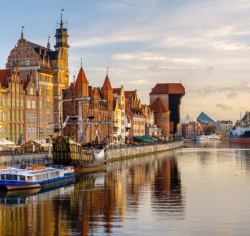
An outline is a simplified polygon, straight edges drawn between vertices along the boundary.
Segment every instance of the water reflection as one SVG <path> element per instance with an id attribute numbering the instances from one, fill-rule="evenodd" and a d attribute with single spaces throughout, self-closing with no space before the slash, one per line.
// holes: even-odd
<path id="1" fill-rule="evenodd" d="M 122 232 L 126 226 L 126 220 L 133 218 L 135 213 L 140 211 L 140 207 L 145 204 L 145 200 L 151 199 L 147 204 L 151 205 L 155 212 L 160 214 L 165 213 L 170 215 L 174 212 L 179 215 L 182 215 L 184 210 L 183 198 L 181 190 L 181 183 L 177 160 L 171 152 L 169 155 L 163 154 L 156 156 L 149 156 L 145 158 L 135 159 L 109 165 L 107 173 L 94 174 L 82 177 L 75 185 L 67 186 L 49 191 L 43 192 L 29 192 L 23 193 L 19 196 L 10 196 L 12 195 L 1 196 L 0 215 L 0 235 L 64 235 L 77 235 L 108 234 L 116 232 Z"/>

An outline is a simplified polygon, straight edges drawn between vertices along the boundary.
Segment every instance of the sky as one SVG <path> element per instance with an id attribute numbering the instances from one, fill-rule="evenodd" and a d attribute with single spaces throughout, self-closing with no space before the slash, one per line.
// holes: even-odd
<path id="1" fill-rule="evenodd" d="M 91 85 L 96 86 L 102 86 L 106 73 L 106 67 L 109 66 L 109 77 L 114 88 L 123 85 L 126 90 L 137 89 L 139 96 L 144 103 L 149 103 L 149 93 L 156 83 L 170 83 L 181 82 L 185 86 L 186 92 L 181 104 L 181 114 L 184 118 L 188 113 L 195 121 L 201 110 L 215 120 L 227 119 L 236 120 L 250 107 L 250 0 L 108 0 L 52 0 L 13 0 L 1 2 L 0 25 L 1 29 L 0 46 L 0 67 L 4 68 L 10 51 L 15 45 L 20 37 L 21 28 L 24 24 L 24 37 L 28 40 L 46 46 L 48 36 L 51 35 L 51 45 L 54 45 L 54 36 L 60 16 L 60 10 L 64 9 L 63 16 L 68 28 L 70 48 L 69 52 L 70 74 L 71 80 L 78 72 L 82 57 L 84 70 Z"/>

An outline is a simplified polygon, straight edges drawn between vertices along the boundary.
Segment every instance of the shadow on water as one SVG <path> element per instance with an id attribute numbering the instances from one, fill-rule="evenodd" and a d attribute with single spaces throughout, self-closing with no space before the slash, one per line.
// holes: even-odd
<path id="1" fill-rule="evenodd" d="M 145 199 L 151 199 L 149 204 L 153 210 L 153 214 L 164 214 L 169 217 L 172 215 L 182 216 L 184 212 L 183 196 L 181 188 L 181 183 L 176 154 L 171 152 L 167 154 L 163 153 L 109 164 L 107 172 L 83 176 L 73 185 L 65 186 L 48 191 L 40 192 L 23 192 L 16 196 L 9 194 L 5 195 L 1 195 L 0 216 L 0 235 L 32 235 L 36 234 L 41 235 L 79 235 L 108 234 L 121 231 L 125 226 L 125 222 L 131 218 L 131 214 L 136 212 L 139 213 L 143 207 Z M 12 222 L 16 222 L 14 227 Z"/>

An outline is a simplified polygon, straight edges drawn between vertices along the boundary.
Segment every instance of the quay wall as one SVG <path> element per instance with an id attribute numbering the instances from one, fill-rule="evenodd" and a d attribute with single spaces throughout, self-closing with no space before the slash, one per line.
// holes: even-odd
<path id="1" fill-rule="evenodd" d="M 168 143 L 162 144 L 153 145 L 141 146 L 131 147 L 127 147 L 116 149 L 110 149 L 106 151 L 106 154 L 107 162 L 118 161 L 120 161 L 131 158 L 134 158 L 138 156 L 148 155 L 149 154 L 161 152 L 169 150 L 171 150 L 183 147 L 183 142 L 181 141 L 179 142 Z"/>
<path id="2" fill-rule="evenodd" d="M 12 162 L 14 162 L 12 163 L 26 161 L 39 160 L 44 159 L 48 157 L 48 153 L 36 153 L 32 154 L 22 154 L 16 155 L 4 154 L 0 154 L 0 164 Z"/>

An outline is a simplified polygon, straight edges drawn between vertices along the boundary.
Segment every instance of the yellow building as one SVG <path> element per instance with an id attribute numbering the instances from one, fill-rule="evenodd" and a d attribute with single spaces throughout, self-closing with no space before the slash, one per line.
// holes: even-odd
<path id="1" fill-rule="evenodd" d="M 118 141 L 122 143 L 125 143 L 126 134 L 125 125 L 125 99 L 124 88 L 122 85 L 121 88 L 114 88 L 113 91 L 115 101 L 114 108 L 114 121 L 113 128 L 114 130 L 113 135 L 114 141 Z"/>
<path id="2" fill-rule="evenodd" d="M 0 71 L 0 138 L 6 138 L 7 133 L 6 130 L 6 121 L 8 117 L 7 102 L 8 102 L 7 97 L 7 89 L 4 83 L 4 81 L 3 79 L 7 72 L 8 71 Z"/>

